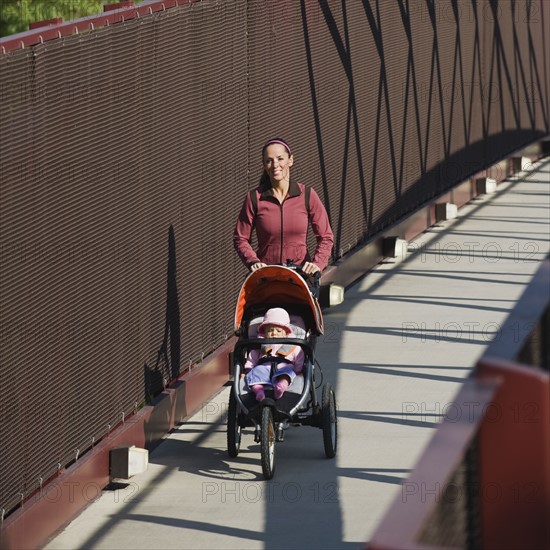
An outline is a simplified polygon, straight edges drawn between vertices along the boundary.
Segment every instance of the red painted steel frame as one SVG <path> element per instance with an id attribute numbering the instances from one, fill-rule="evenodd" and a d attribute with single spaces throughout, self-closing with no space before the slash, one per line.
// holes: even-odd
<path id="1" fill-rule="evenodd" d="M 550 376 L 544 371 L 521 365 L 487 358 L 480 361 L 477 368 L 480 377 L 498 379 L 502 381 L 493 401 L 493 413 L 484 419 L 480 431 L 480 485 L 487 490 L 482 502 L 482 550 L 498 549 L 503 550 L 540 550 L 550 546 Z"/>
<path id="2" fill-rule="evenodd" d="M 527 366 L 489 359 L 478 362 L 475 379 L 466 381 L 455 400 L 465 405 L 460 418 L 470 418 L 468 423 L 442 423 L 410 476 L 403 485 L 402 494 L 396 499 L 374 534 L 368 550 L 427 550 L 427 546 L 420 544 L 418 539 L 436 505 L 433 488 L 438 485 L 443 489 L 475 434 L 479 435 L 480 462 L 479 471 L 481 495 L 481 550 L 540 550 L 550 547 L 550 424 L 550 378 L 547 373 Z M 471 417 L 471 411 L 485 411 L 482 416 Z M 422 487 L 427 487 L 423 496 Z"/>
<path id="3" fill-rule="evenodd" d="M 194 3 L 199 0 L 149 0 L 136 5 L 118 8 L 115 3 L 113 9 L 100 14 L 78 19 L 49 26 L 44 26 L 22 33 L 0 38 L 0 52 L 5 53 L 39 44 L 46 41 L 89 31 L 93 29 L 134 19 L 182 5 Z"/>
<path id="4" fill-rule="evenodd" d="M 53 19 L 49 19 L 35 22 L 31 22 L 29 25 L 29 30 L 34 30 L 39 28 L 43 28 L 49 26 L 58 25 L 62 23 L 63 23 L 63 18 L 51 18 Z"/>
<path id="5" fill-rule="evenodd" d="M 474 437 L 482 421 L 483 413 L 491 402 L 499 384 L 496 380 L 478 380 L 474 378 L 465 381 L 454 400 L 459 412 L 453 421 L 445 421 L 438 427 L 429 444 L 410 475 L 403 483 L 401 492 L 395 500 L 379 525 L 368 546 L 368 550 L 436 550 L 434 546 L 422 544 L 418 540 L 431 515 L 444 494 L 444 490 Z"/>

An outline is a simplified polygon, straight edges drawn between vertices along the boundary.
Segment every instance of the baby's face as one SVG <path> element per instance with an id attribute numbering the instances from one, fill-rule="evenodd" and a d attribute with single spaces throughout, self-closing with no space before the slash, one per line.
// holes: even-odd
<path id="1" fill-rule="evenodd" d="M 264 325 L 263 331 L 266 338 L 282 338 L 286 336 L 286 332 L 281 326 L 270 324 Z"/>

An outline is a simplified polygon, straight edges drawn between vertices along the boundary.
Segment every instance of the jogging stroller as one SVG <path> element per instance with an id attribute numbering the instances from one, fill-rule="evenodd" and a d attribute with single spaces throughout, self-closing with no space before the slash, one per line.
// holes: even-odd
<path id="1" fill-rule="evenodd" d="M 325 455 L 328 459 L 335 457 L 337 446 L 337 415 L 335 394 L 331 383 L 323 383 L 321 401 L 316 396 L 316 375 L 322 373 L 314 355 L 316 338 L 324 332 L 322 313 L 314 292 L 314 281 L 306 282 L 304 274 L 295 266 L 270 265 L 251 273 L 242 284 L 236 307 L 235 330 L 238 338 L 233 355 L 233 369 L 234 379 L 229 400 L 227 430 L 228 454 L 235 458 L 239 453 L 243 431 L 249 428 L 254 429 L 254 442 L 260 443 L 262 471 L 265 479 L 272 479 L 275 469 L 275 442 L 283 442 L 286 429 L 290 426 L 306 425 L 322 429 Z M 243 369 L 249 350 L 260 348 L 264 344 L 277 344 L 281 343 L 301 346 L 305 356 L 302 374 L 295 377 L 282 397 L 275 400 L 272 387 L 265 390 L 266 398 L 259 402 L 246 383 Z M 266 311 L 273 307 L 282 307 L 288 311 L 294 338 L 258 338 L 257 330 Z"/>

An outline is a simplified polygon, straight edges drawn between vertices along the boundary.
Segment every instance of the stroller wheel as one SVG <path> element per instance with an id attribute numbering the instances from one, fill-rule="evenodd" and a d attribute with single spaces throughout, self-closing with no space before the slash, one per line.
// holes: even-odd
<path id="1" fill-rule="evenodd" d="M 273 477 L 275 468 L 275 449 L 276 433 L 274 423 L 272 409 L 268 405 L 262 408 L 261 421 L 261 439 L 260 443 L 261 451 L 261 461 L 264 478 L 269 480 Z"/>
<path id="2" fill-rule="evenodd" d="M 331 384 L 328 383 L 323 386 L 321 408 L 323 439 L 326 458 L 332 458 L 336 455 L 337 443 L 337 415 L 335 394 Z"/>
<path id="3" fill-rule="evenodd" d="M 237 457 L 239 453 L 242 433 L 242 429 L 239 423 L 239 408 L 233 391 L 231 391 L 229 400 L 227 426 L 227 441 L 228 453 L 230 457 Z"/>

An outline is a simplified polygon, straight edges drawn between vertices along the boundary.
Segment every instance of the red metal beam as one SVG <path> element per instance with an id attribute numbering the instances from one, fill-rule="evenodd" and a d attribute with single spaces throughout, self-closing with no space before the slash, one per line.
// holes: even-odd
<path id="1" fill-rule="evenodd" d="M 63 23 L 63 18 L 51 18 L 53 19 L 48 19 L 29 23 L 29 30 L 32 30 L 49 26 L 56 25 Z"/>
<path id="2" fill-rule="evenodd" d="M 430 442 L 409 477 L 403 482 L 401 491 L 394 501 L 375 532 L 368 546 L 368 550 L 434 550 L 433 546 L 423 545 L 419 540 L 423 529 L 445 493 L 445 489 L 466 452 L 478 430 L 487 409 L 499 385 L 496 380 L 477 380 L 470 377 L 462 386 L 454 401 L 453 418 L 444 420 L 437 429 Z"/>
<path id="3" fill-rule="evenodd" d="M 117 9 L 121 9 L 134 6 L 134 4 L 133 0 L 128 0 L 119 2 L 116 3 L 106 4 L 102 7 L 104 12 L 113 10 Z"/>
<path id="4" fill-rule="evenodd" d="M 136 5 L 130 5 L 126 7 L 115 8 L 100 14 L 82 18 L 45 27 L 41 27 L 21 33 L 0 38 L 0 52 L 5 53 L 39 44 L 50 40 L 72 35 L 109 25 L 120 23 L 186 4 L 194 3 L 200 0 L 149 0 Z M 126 4 L 126 2 L 119 3 Z"/>
<path id="5" fill-rule="evenodd" d="M 493 413 L 483 421 L 480 432 L 480 483 L 482 490 L 482 550 L 498 549 L 507 550 L 539 550 L 550 546 L 550 376 L 542 370 L 517 364 L 487 358 L 481 360 L 477 368 L 480 377 L 500 378 L 502 382 L 492 404 Z"/>

